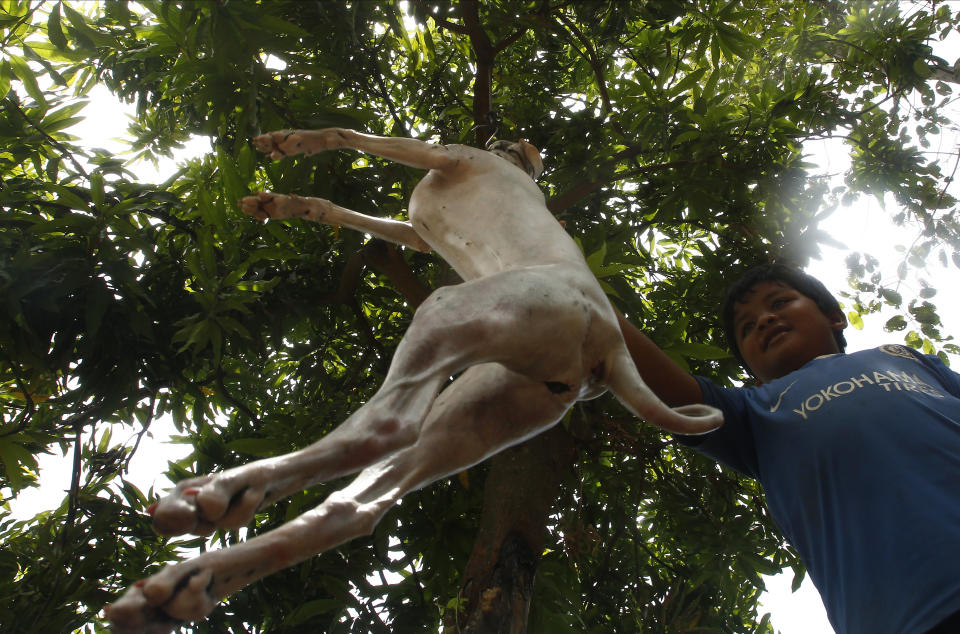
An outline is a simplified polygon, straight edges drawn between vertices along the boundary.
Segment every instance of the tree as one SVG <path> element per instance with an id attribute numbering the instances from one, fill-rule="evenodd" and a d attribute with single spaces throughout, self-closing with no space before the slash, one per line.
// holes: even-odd
<path id="1" fill-rule="evenodd" d="M 614 302 L 681 363 L 725 383 L 744 377 L 725 348 L 714 315 L 728 272 L 775 257 L 803 264 L 826 239 L 817 224 L 846 198 L 892 192 L 904 208 L 898 220 L 922 231 L 901 272 L 933 256 L 960 266 L 960 238 L 950 181 L 924 143 L 943 126 L 956 74 L 929 46 L 954 30 L 958 19 L 946 3 L 630 0 L 250 1 L 76 3 L 2 0 L 0 151 L 0 370 L 2 486 L 14 496 L 30 494 L 38 455 L 60 447 L 74 459 L 74 484 L 60 508 L 22 523 L 0 514 L 0 621 L 8 631 L 104 631 L 96 614 L 117 592 L 186 549 L 234 543 L 237 532 L 167 543 L 155 536 L 143 511 L 152 496 L 124 478 L 124 466 L 136 448 L 113 440 L 104 424 L 120 423 L 145 434 L 155 418 L 168 415 L 195 450 L 189 459 L 169 466 L 174 480 L 293 450 L 329 431 L 376 389 L 413 309 L 435 287 L 456 281 L 442 261 L 327 227 L 253 222 L 238 215 L 234 202 L 253 188 L 320 196 L 383 216 L 399 216 L 419 173 L 395 164 L 340 152 L 271 163 L 254 154 L 247 139 L 264 130 L 337 125 L 446 143 L 483 143 L 489 136 L 524 137 L 545 150 L 547 171 L 541 181 L 552 209 L 579 241 Z M 803 567 L 769 520 L 759 487 L 683 450 L 606 399 L 582 403 L 556 428 L 458 476 L 406 497 L 367 539 L 360 539 L 253 585 L 191 631 L 462 632 L 771 632 L 755 608 L 764 573 Z M 212 137 L 216 150 L 161 184 L 136 183 L 122 161 L 101 150 L 76 147 L 67 129 L 82 115 L 83 98 L 97 82 L 138 107 L 129 133 L 140 158 L 160 157 L 195 133 Z M 905 299 L 866 254 L 850 254 L 853 315 L 885 309 L 908 344 L 931 351 L 958 351 L 940 331 L 932 287 Z M 854 159 L 844 189 L 831 191 L 803 160 L 804 140 L 843 135 Z M 314 505 L 339 484 L 334 481 L 259 513 L 251 530 L 261 533 Z"/>

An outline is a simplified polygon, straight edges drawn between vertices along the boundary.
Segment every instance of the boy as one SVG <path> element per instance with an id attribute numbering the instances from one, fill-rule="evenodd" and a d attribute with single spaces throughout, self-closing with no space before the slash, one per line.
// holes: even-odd
<path id="1" fill-rule="evenodd" d="M 758 382 L 755 388 L 724 388 L 684 372 L 638 330 L 621 318 L 623 334 L 645 382 L 670 406 L 705 402 L 724 411 L 725 426 L 702 436 L 680 438 L 682 443 L 762 483 L 771 515 L 802 558 L 825 603 L 829 618 L 838 634 L 955 634 L 960 632 L 960 376 L 946 368 L 939 359 L 896 344 L 844 355 L 846 319 L 838 303 L 820 282 L 802 272 L 779 265 L 766 265 L 750 271 L 729 290 L 721 313 L 724 329 L 731 349 Z"/>

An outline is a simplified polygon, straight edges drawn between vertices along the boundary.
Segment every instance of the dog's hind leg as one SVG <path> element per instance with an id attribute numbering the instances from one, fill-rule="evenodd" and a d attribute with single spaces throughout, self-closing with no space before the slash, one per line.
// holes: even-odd
<path id="1" fill-rule="evenodd" d="M 152 509 L 155 527 L 163 534 L 208 533 L 217 527 L 234 528 L 247 524 L 257 508 L 319 482 L 354 473 L 417 441 L 422 426 L 444 381 L 471 366 L 494 361 L 541 384 L 565 400 L 577 398 L 585 371 L 580 349 L 590 317 L 589 311 L 569 305 L 561 270 L 543 266 L 536 271 L 516 270 L 436 290 L 418 309 L 395 354 L 384 383 L 374 396 L 340 425 L 313 444 L 285 456 L 257 461 L 221 473 L 183 481 Z"/>
<path id="2" fill-rule="evenodd" d="M 470 368 L 439 395 L 416 443 L 363 471 L 348 487 L 329 496 L 320 506 L 272 531 L 232 547 L 206 553 L 194 559 L 164 568 L 161 572 L 131 587 L 107 612 L 115 633 L 148 632 L 160 634 L 173 630 L 176 619 L 196 620 L 208 614 L 220 599 L 259 578 L 371 531 L 379 520 L 404 494 L 468 467 L 557 423 L 573 401 L 571 396 L 556 395 L 542 383 L 511 372 L 497 364 L 482 364 Z"/>

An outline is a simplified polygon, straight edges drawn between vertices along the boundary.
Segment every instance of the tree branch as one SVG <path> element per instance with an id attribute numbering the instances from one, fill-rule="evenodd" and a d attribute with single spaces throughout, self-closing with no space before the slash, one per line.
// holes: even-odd
<path id="1" fill-rule="evenodd" d="M 124 474 L 128 473 L 132 459 L 138 449 L 142 439 L 149 429 L 155 414 L 156 394 L 150 396 L 150 413 L 146 421 L 143 425 L 142 430 L 137 434 L 135 443 L 133 448 L 131 449 L 123 463 L 122 472 Z"/>
<path id="2" fill-rule="evenodd" d="M 557 499 L 561 483 L 568 475 L 576 457 L 576 447 L 573 439 L 561 424 L 555 426 L 528 441 L 497 454 L 490 459 L 491 465 L 485 485 L 483 510 L 473 552 L 462 576 L 462 596 L 467 599 L 465 612 L 459 614 L 458 625 L 466 625 L 464 632 L 475 634 L 483 632 L 523 632 L 509 625 L 526 626 L 525 611 L 528 607 L 534 572 L 547 535 L 547 519 Z"/>
<path id="3" fill-rule="evenodd" d="M 381 240 L 374 240 L 367 244 L 361 252 L 364 262 L 377 272 L 388 277 L 396 288 L 404 297 L 413 309 L 420 305 L 432 291 L 412 271 L 396 247 Z"/>
<path id="4" fill-rule="evenodd" d="M 609 95 L 606 84 L 605 77 L 600 61 L 593 46 L 580 29 L 571 20 L 561 13 L 557 12 L 557 17 L 567 28 L 581 43 L 586 51 L 585 56 L 594 73 L 603 106 L 602 114 L 605 119 L 608 116 L 612 109 Z"/>
<path id="5" fill-rule="evenodd" d="M 477 60 L 477 69 L 475 77 L 474 90 L 473 116 L 476 129 L 476 143 L 477 147 L 483 147 L 495 131 L 487 120 L 487 115 L 491 112 L 492 94 L 492 70 L 496 53 L 488 35 L 484 30 L 479 17 L 479 5 L 477 0 L 462 0 L 460 4 L 461 17 L 467 29 L 467 33 Z"/>

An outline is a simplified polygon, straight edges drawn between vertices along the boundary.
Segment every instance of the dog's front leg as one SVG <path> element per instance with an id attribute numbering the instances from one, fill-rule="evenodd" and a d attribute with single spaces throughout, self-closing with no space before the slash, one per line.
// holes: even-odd
<path id="1" fill-rule="evenodd" d="M 446 146 L 430 144 L 416 139 L 399 137 L 386 137 L 364 134 L 349 129 L 337 128 L 327 128 L 319 130 L 281 130 L 260 135 L 251 140 L 257 149 L 268 154 L 275 160 L 288 156 L 300 154 L 311 154 L 328 150 L 349 148 L 378 156 L 413 167 L 428 170 L 442 170 L 450 168 L 457 164 L 458 160 Z"/>
<path id="2" fill-rule="evenodd" d="M 432 248 L 420 236 L 409 222 L 370 216 L 340 206 L 325 199 L 259 192 L 254 195 L 245 197 L 239 202 L 242 212 L 261 220 L 272 219 L 300 218 L 334 226 L 343 226 L 424 252 L 429 252 Z"/>

